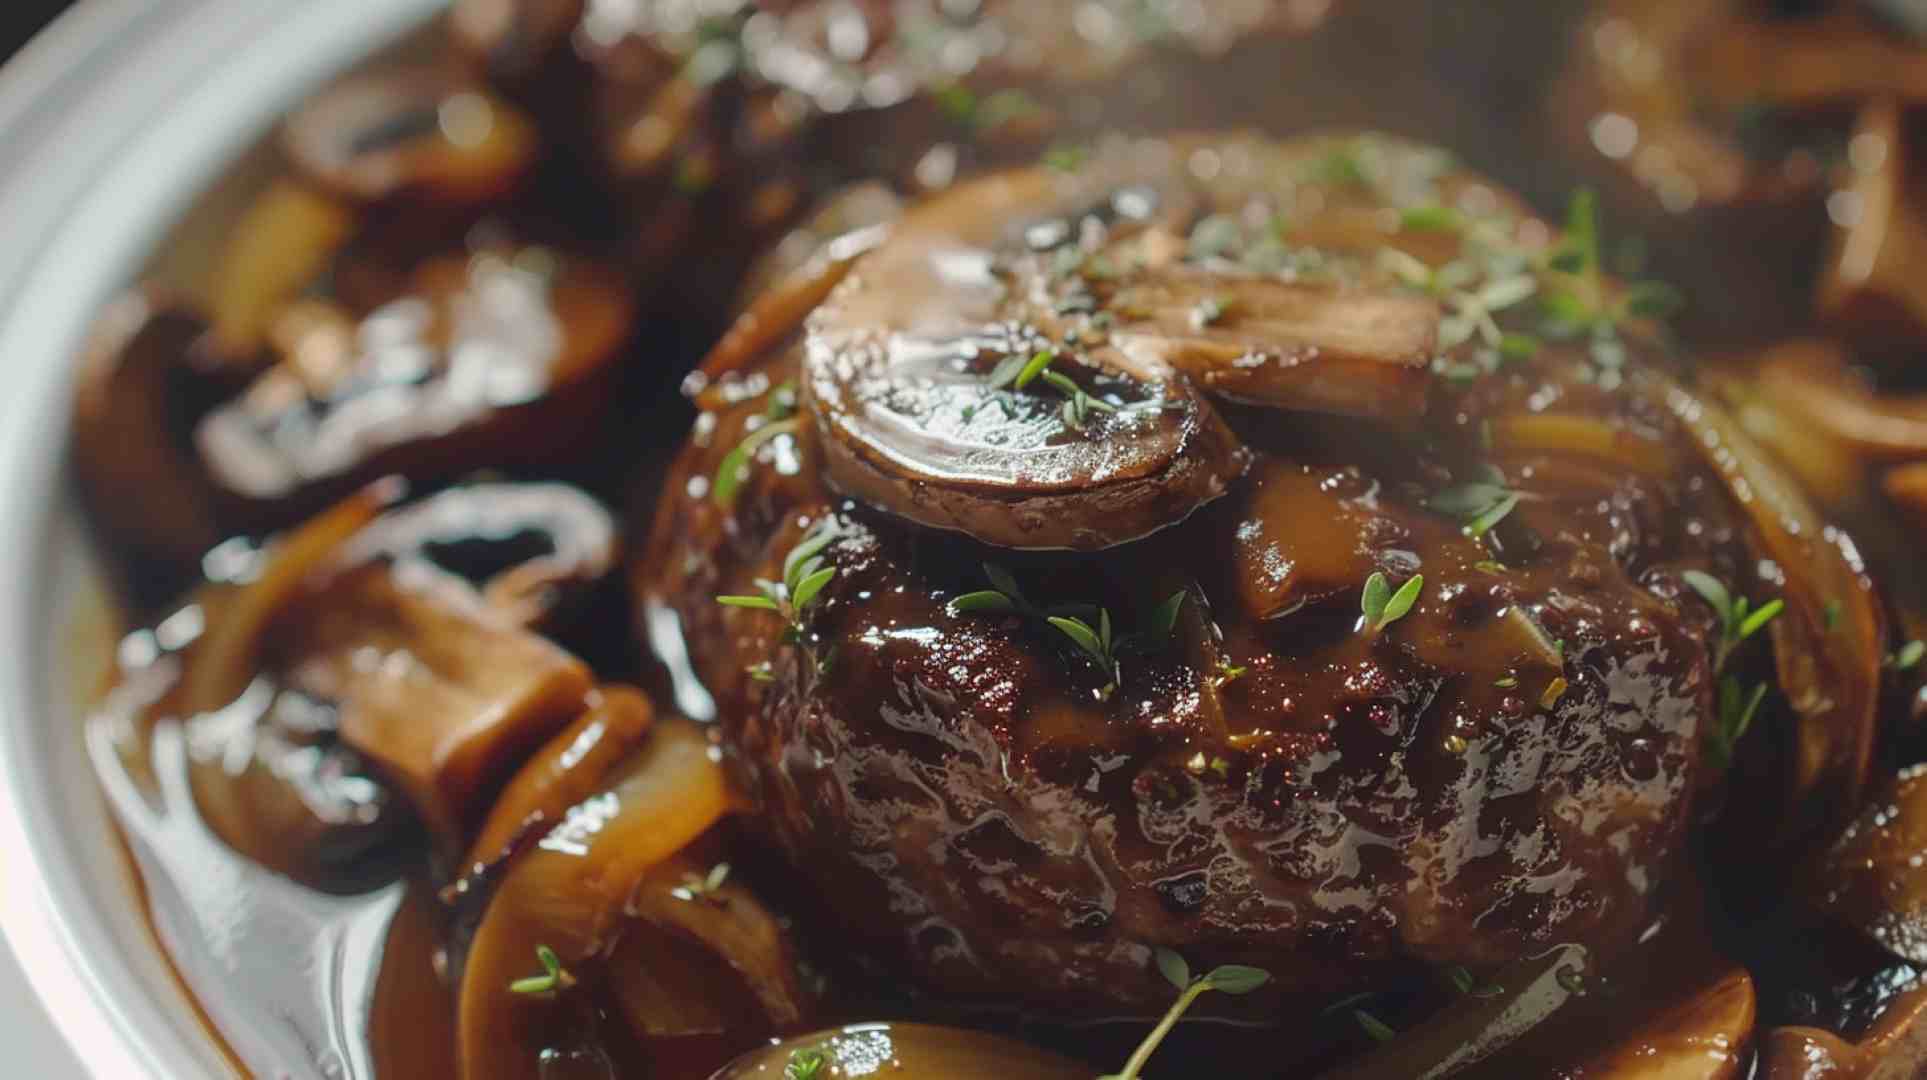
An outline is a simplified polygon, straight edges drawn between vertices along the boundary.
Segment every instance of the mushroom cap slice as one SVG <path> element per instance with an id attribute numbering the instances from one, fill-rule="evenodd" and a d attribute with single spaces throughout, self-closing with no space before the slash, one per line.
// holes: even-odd
<path id="1" fill-rule="evenodd" d="M 1133 540 L 1171 524 L 1222 493 L 1248 459 L 1203 393 L 1268 407 L 1405 421 L 1424 414 L 1435 355 L 1466 340 L 1441 342 L 1442 303 L 1412 278 L 1459 254 L 1462 238 L 1401 227 L 1401 211 L 1424 208 L 1446 214 L 1476 182 L 1431 149 L 1383 136 L 1315 136 L 1276 144 L 1240 137 L 1199 136 L 1167 141 L 1111 140 L 1085 160 L 999 174 L 960 187 L 907 213 L 809 318 L 802 348 L 804 400 L 818 423 L 833 485 L 922 525 L 961 531 L 1003 547 L 1094 549 Z M 1049 355 L 1049 370 L 1019 372 Z M 1536 286 L 1521 276 L 1522 298 Z"/>
<path id="2" fill-rule="evenodd" d="M 1080 390 L 1046 392 L 1042 378 L 1017 388 L 1015 367 L 1059 347 L 1031 325 L 1003 279 L 1013 243 L 1040 211 L 1081 205 L 1097 191 L 1039 168 L 974 184 L 913 211 L 810 318 L 803 354 L 803 397 L 822 432 L 830 479 L 837 487 L 920 524 L 963 532 L 1003 547 L 1097 549 L 1133 540 L 1181 520 L 1222 493 L 1246 465 L 1246 454 L 1200 392 L 1172 366 L 1111 351 L 1078 358 L 1066 348 L 1053 370 Z M 1070 412 L 1085 394 L 1092 403 L 1081 421 Z M 994 368 L 1004 385 L 992 387 Z"/>

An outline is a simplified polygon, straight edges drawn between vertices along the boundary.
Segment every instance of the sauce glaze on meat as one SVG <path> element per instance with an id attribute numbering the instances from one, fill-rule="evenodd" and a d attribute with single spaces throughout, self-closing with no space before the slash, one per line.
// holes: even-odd
<path id="1" fill-rule="evenodd" d="M 993 994 L 1087 1015 L 1156 1004 L 1166 991 L 1147 963 L 1152 945 L 1268 968 L 1284 991 L 1345 992 L 1418 962 L 1488 971 L 1563 942 L 1612 956 L 1637 934 L 1670 876 L 1695 786 L 1706 777 L 1698 746 L 1713 698 L 1705 606 L 1680 584 L 1685 568 L 1744 574 L 1743 527 L 1665 409 L 1639 341 L 1614 388 L 1581 348 L 1550 344 L 1460 388 L 1399 356 L 1400 327 L 1367 322 L 1348 352 L 1321 335 L 1333 313 L 1419 296 L 1376 251 L 1386 245 L 1433 269 L 1474 254 L 1472 241 L 1399 227 L 1402 208 L 1483 206 L 1498 241 L 1526 253 L 1554 239 L 1510 197 L 1428 148 L 1361 135 L 1272 144 L 1239 138 L 1114 145 L 1070 174 L 1039 168 L 970 183 L 913 211 L 784 342 L 748 363 L 713 355 L 697 439 L 674 471 L 651 550 L 636 568 L 644 603 L 672 609 L 760 804 L 758 821 L 858 938 L 943 992 Z M 1014 551 L 995 508 L 1010 496 L 1048 498 L 1056 455 L 1083 493 L 1163 443 L 1165 426 L 1195 407 L 1233 431 L 1243 450 L 1205 449 L 1229 477 L 1199 505 L 1165 505 L 1153 535 L 1115 530 L 1111 509 L 1060 499 L 1038 529 L 1118 544 L 1078 555 Z M 1168 644 L 1108 671 L 1038 616 L 958 612 L 957 597 L 990 587 L 983 564 L 1006 567 L 1032 605 L 1100 605 L 1120 634 L 1145 627 L 1168 596 L 1185 597 Z M 822 557 L 836 567 L 799 648 L 783 645 L 781 619 L 713 601 L 782 575 L 784 555 L 822 522 L 836 533 Z M 1123 407 L 1074 430 L 1059 415 L 1062 393 L 992 389 L 991 371 L 1041 349 Z M 1515 512 L 1477 539 L 1426 501 L 1483 466 L 1520 497 Z M 761 445 L 727 507 L 712 490 L 726 455 L 799 383 L 806 423 Z M 1412 613 L 1381 632 L 1361 625 L 1360 593 L 1372 573 L 1425 580 Z M 839 472 L 839 440 L 882 439 L 887 492 Z M 1444 348 L 1438 365 L 1491 363 L 1497 349 L 1477 332 Z M 1239 384 L 1275 384 L 1256 407 L 1215 397 L 1214 363 Z M 918 510 L 949 496 L 992 504 L 933 523 Z M 1343 401 L 1324 393 L 1321 368 L 1349 389 Z M 962 538 L 911 527 L 903 517 L 968 533 Z M 1586 431 L 1583 440 L 1545 438 L 1561 425 Z M 1208 326 L 1196 308 L 1224 296 Z"/>

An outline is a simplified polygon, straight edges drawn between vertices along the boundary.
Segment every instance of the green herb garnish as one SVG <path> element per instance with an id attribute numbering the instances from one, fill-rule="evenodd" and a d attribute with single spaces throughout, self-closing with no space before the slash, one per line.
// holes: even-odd
<path id="1" fill-rule="evenodd" d="M 1734 598 L 1725 584 L 1708 574 L 1694 569 L 1682 573 L 1683 580 L 1712 607 L 1720 621 L 1720 637 L 1714 648 L 1714 672 L 1723 672 L 1733 654 L 1741 645 L 1769 623 L 1785 609 L 1784 601 L 1776 598 L 1754 609 L 1746 596 Z"/>
<path id="2" fill-rule="evenodd" d="M 1090 160 L 1091 152 L 1090 147 L 1079 144 L 1060 144 L 1047 150 L 1043 157 L 1043 161 L 1046 166 L 1061 172 L 1073 173 L 1078 171 Z"/>
<path id="3" fill-rule="evenodd" d="M 829 1058 L 820 1047 L 810 1047 L 793 1051 L 785 1065 L 782 1080 L 828 1080 Z"/>
<path id="4" fill-rule="evenodd" d="M 1154 608 L 1146 625 L 1134 634 L 1114 635 L 1109 609 L 1095 605 L 1066 605 L 1045 609 L 1033 605 L 1025 596 L 1011 572 L 995 564 L 984 564 L 983 568 L 993 587 L 959 595 L 947 605 L 953 614 L 1016 614 L 1043 620 L 1067 638 L 1106 675 L 1108 681 L 1098 696 L 1108 700 L 1121 680 L 1121 658 L 1126 654 L 1151 655 L 1168 647 L 1188 593 L 1180 589 Z"/>
<path id="5" fill-rule="evenodd" d="M 1208 297 L 1199 301 L 1192 310 L 1192 320 L 1195 327 L 1199 329 L 1207 328 L 1221 322 L 1231 309 L 1232 301 L 1222 297 Z"/>
<path id="6" fill-rule="evenodd" d="M 1754 609 L 1746 596 L 1735 597 L 1724 583 L 1704 572 L 1689 569 L 1682 574 L 1683 580 L 1712 607 L 1719 620 L 1720 633 L 1713 650 L 1713 669 L 1716 676 L 1722 675 L 1736 651 L 1784 610 L 1784 601 L 1776 598 Z M 1718 684 L 1716 726 L 1703 740 L 1707 756 L 1716 769 L 1724 770 L 1730 763 L 1738 740 L 1748 731 L 1769 687 L 1764 682 L 1746 690 L 1734 675 L 1724 675 Z"/>
<path id="7" fill-rule="evenodd" d="M 1158 970 L 1181 994 L 1119 1072 L 1107 1075 L 1099 1080 L 1135 1080 L 1159 1045 L 1200 995 L 1213 990 L 1236 996 L 1252 993 L 1270 981 L 1271 975 L 1262 969 L 1240 965 L 1223 965 L 1202 976 L 1193 978 L 1185 960 L 1173 950 L 1159 948 L 1153 954 Z"/>
<path id="8" fill-rule="evenodd" d="M 545 944 L 535 946 L 535 953 L 544 972 L 540 975 L 525 977 L 513 981 L 509 988 L 511 992 L 524 995 L 547 995 L 575 986 L 576 980 L 562 965 L 555 951 Z"/>
<path id="9" fill-rule="evenodd" d="M 1608 303 L 1601 268 L 1597 197 L 1587 188 L 1575 192 L 1569 205 L 1564 241 L 1547 259 L 1547 268 L 1568 275 L 1563 287 L 1548 291 L 1542 302 L 1545 332 L 1562 340 L 1589 336 L 1589 351 L 1602 385 L 1616 385 L 1624 363 L 1625 349 L 1618 328 L 1627 319 L 1663 320 L 1683 307 L 1683 296 L 1667 283 L 1649 280 L 1632 283 L 1615 303 Z"/>
<path id="10" fill-rule="evenodd" d="M 1521 496 L 1507 487 L 1503 475 L 1488 466 L 1481 471 L 1479 479 L 1451 486 L 1432 495 L 1426 502 L 1428 508 L 1461 521 L 1463 534 L 1472 538 L 1482 537 L 1513 511 L 1521 501 Z"/>
<path id="11" fill-rule="evenodd" d="M 1502 987 L 1487 983 L 1480 983 L 1468 969 L 1462 966 L 1455 966 L 1445 969 L 1445 978 L 1456 991 L 1462 995 L 1478 998 L 1490 998 L 1498 996 L 1504 992 Z"/>
<path id="12" fill-rule="evenodd" d="M 1406 208 L 1400 212 L 1400 226 L 1402 230 L 1424 232 L 1456 231 L 1462 228 L 1465 222 L 1464 214 L 1456 209 L 1439 205 L 1427 205 Z"/>
<path id="13" fill-rule="evenodd" d="M 758 595 L 720 595 L 715 600 L 723 606 L 772 612 L 781 615 L 787 625 L 781 640 L 786 644 L 803 644 L 807 635 L 807 618 L 810 609 L 819 598 L 823 589 L 836 575 L 836 568 L 825 565 L 824 552 L 837 536 L 837 530 L 833 519 L 825 518 L 785 557 L 783 581 L 777 582 L 758 580 Z"/>
<path id="14" fill-rule="evenodd" d="M 1766 683 L 1756 684 L 1750 692 L 1744 691 L 1737 677 L 1729 675 L 1720 681 L 1717 698 L 1718 714 L 1716 728 L 1705 741 L 1705 750 L 1715 769 L 1723 771 L 1730 763 L 1737 743 L 1749 729 L 1768 688 Z"/>
<path id="15" fill-rule="evenodd" d="M 1056 349 L 1043 348 L 1024 361 L 1018 356 L 1007 357 L 990 372 L 988 384 L 993 391 L 1007 388 L 1022 391 L 1040 380 L 1065 396 L 1062 414 L 1065 425 L 1074 430 L 1083 430 L 1093 412 L 1117 413 L 1118 407 L 1091 395 L 1066 375 L 1051 368 L 1057 357 Z"/>
<path id="16" fill-rule="evenodd" d="M 1381 632 L 1394 622 L 1403 617 L 1412 609 L 1423 588 L 1423 575 L 1416 575 L 1405 581 L 1394 593 L 1384 573 L 1374 571 L 1365 582 L 1361 603 L 1366 626 L 1377 632 Z"/>
<path id="17" fill-rule="evenodd" d="M 1386 1043 L 1396 1038 L 1397 1031 L 1369 1012 L 1362 1009 L 1353 1009 L 1353 1017 L 1363 1031 L 1375 1042 Z"/>
<path id="18" fill-rule="evenodd" d="M 716 504 L 726 508 L 732 505 L 742 485 L 748 478 L 753 455 L 761 445 L 779 436 L 795 434 L 801 428 L 801 421 L 795 418 L 798 408 L 795 382 L 786 381 L 771 390 L 764 415 L 765 423 L 745 436 L 721 461 L 712 481 L 711 496 Z"/>

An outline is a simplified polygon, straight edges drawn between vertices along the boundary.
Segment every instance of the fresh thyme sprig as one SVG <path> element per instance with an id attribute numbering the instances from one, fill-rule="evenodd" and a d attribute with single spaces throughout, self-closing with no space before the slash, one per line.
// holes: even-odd
<path id="1" fill-rule="evenodd" d="M 1376 1042 L 1388 1042 L 1397 1036 L 1396 1030 L 1363 1007 L 1368 1002 L 1378 997 L 1378 992 L 1364 991 L 1345 996 L 1326 1006 L 1321 1012 L 1321 1016 L 1332 1016 L 1347 1012 L 1363 1031 Z"/>
<path id="2" fill-rule="evenodd" d="M 948 604 L 954 614 L 987 613 L 1007 613 L 1042 619 L 1066 637 L 1107 676 L 1107 684 L 1099 693 L 1100 699 L 1108 699 L 1122 680 L 1122 657 L 1128 654 L 1150 655 L 1168 647 L 1188 593 L 1179 589 L 1156 607 L 1148 624 L 1134 634 L 1114 635 L 1109 609 L 1096 605 L 1067 605 L 1041 609 L 1029 601 L 1014 577 L 1005 567 L 986 563 L 983 568 L 993 587 L 960 595 Z"/>
<path id="3" fill-rule="evenodd" d="M 1785 609 L 1784 601 L 1776 598 L 1754 609 L 1746 596 L 1734 597 L 1725 584 L 1709 574 L 1694 569 L 1682 573 L 1683 580 L 1712 607 L 1720 622 L 1720 637 L 1716 644 L 1713 657 L 1715 672 L 1723 672 L 1735 651 L 1744 643 L 1767 625 Z"/>
<path id="4" fill-rule="evenodd" d="M 994 368 L 989 377 L 989 385 L 992 390 L 1011 389 L 1021 392 L 1040 379 L 1066 397 L 1061 413 L 1064 423 L 1070 429 L 1080 431 L 1086 427 L 1093 412 L 1117 413 L 1117 406 L 1090 395 L 1072 379 L 1051 367 L 1057 358 L 1056 349 L 1045 347 L 1023 362 L 1016 356 L 1008 357 Z"/>
<path id="5" fill-rule="evenodd" d="M 1717 713 L 1715 727 L 1704 739 L 1705 752 L 1715 768 L 1723 771 L 1731 762 L 1737 742 L 1748 732 L 1768 689 L 1766 682 L 1746 689 L 1735 676 L 1724 672 L 1738 649 L 1784 610 L 1784 601 L 1776 598 L 1754 608 L 1747 596 L 1734 597 L 1725 583 L 1697 569 L 1683 572 L 1682 579 L 1712 607 L 1719 620 L 1719 637 L 1713 648 L 1713 671 L 1719 679 L 1716 695 Z"/>
<path id="6" fill-rule="evenodd" d="M 798 406 L 795 383 L 786 381 L 772 390 L 765 411 L 763 425 L 746 435 L 721 461 L 712 481 L 711 496 L 716 505 L 726 508 L 732 505 L 742 485 L 748 478 L 753 455 L 761 445 L 779 436 L 795 434 L 801 428 L 801 420 L 797 416 Z"/>
<path id="7" fill-rule="evenodd" d="M 1394 593 L 1384 573 L 1374 571 L 1365 582 L 1361 603 L 1364 625 L 1375 633 L 1381 632 L 1408 613 L 1416 602 L 1423 588 L 1423 575 L 1416 575 L 1405 581 Z"/>
<path id="8" fill-rule="evenodd" d="M 526 977 L 515 980 L 508 986 L 511 992 L 524 995 L 547 995 L 573 987 L 577 981 L 562 965 L 555 951 L 545 943 L 535 946 L 535 953 L 544 972 L 539 975 Z"/>
<path id="9" fill-rule="evenodd" d="M 1564 241 L 1547 259 L 1548 268 L 1565 276 L 1564 286 L 1548 291 L 1542 300 L 1543 332 L 1560 339 L 1590 338 L 1588 348 L 1600 381 L 1610 387 L 1618 382 L 1626 353 L 1618 329 L 1628 319 L 1666 319 L 1683 306 L 1683 298 L 1672 286 L 1653 280 L 1634 282 L 1616 299 L 1609 297 L 1601 268 L 1599 219 L 1596 195 L 1587 188 L 1576 191 L 1569 202 Z"/>
<path id="10" fill-rule="evenodd" d="M 1915 668 L 1927 652 L 1927 644 L 1917 639 L 1905 643 L 1886 659 L 1886 666 L 1897 671 L 1906 671 Z"/>
<path id="11" fill-rule="evenodd" d="M 834 519 L 825 518 L 785 557 L 783 581 L 777 582 L 758 580 L 758 595 L 726 595 L 715 598 L 719 604 L 730 607 L 769 611 L 780 615 L 787 623 L 782 639 L 783 644 L 803 645 L 807 635 L 807 615 L 823 589 L 836 575 L 836 567 L 825 566 L 824 552 L 838 535 Z M 752 667 L 750 677 L 768 682 Z M 824 661 L 813 657 L 820 671 L 825 666 Z"/>
<path id="12" fill-rule="evenodd" d="M 1241 965 L 1222 965 L 1201 976 L 1193 977 L 1186 961 L 1173 950 L 1158 948 L 1153 954 L 1158 970 L 1181 994 L 1119 1072 L 1105 1075 L 1099 1080 L 1135 1080 L 1157 1048 L 1199 996 L 1213 990 L 1235 996 L 1251 993 L 1271 981 L 1271 975 L 1262 969 Z"/>
<path id="13" fill-rule="evenodd" d="M 1730 765 L 1737 742 L 1747 733 L 1768 689 L 1768 685 L 1763 682 L 1755 685 L 1750 692 L 1745 691 L 1736 676 L 1728 675 L 1720 680 L 1717 696 L 1717 727 L 1704 741 L 1705 751 L 1714 768 L 1722 772 Z"/>
<path id="14" fill-rule="evenodd" d="M 1521 500 L 1521 496 L 1507 487 L 1504 476 L 1488 465 L 1480 470 L 1478 479 L 1450 486 L 1432 495 L 1426 502 L 1428 508 L 1461 521 L 1463 534 L 1474 539 L 1482 537 L 1513 511 Z"/>
<path id="15" fill-rule="evenodd" d="M 829 1066 L 829 1058 L 820 1047 L 808 1047 L 793 1051 L 785 1065 L 782 1080 L 826 1080 Z"/>
<path id="16" fill-rule="evenodd" d="M 1462 995 L 1483 999 L 1498 997 L 1504 993 L 1504 988 L 1496 984 L 1480 982 L 1468 969 L 1462 966 L 1454 966 L 1444 970 L 1444 974 L 1446 979 L 1455 990 Z"/>

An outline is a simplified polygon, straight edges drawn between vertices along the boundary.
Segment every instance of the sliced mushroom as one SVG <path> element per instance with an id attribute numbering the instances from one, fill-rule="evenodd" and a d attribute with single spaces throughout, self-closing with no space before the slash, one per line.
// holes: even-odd
<path id="1" fill-rule="evenodd" d="M 868 1023 L 794 1037 L 748 1053 L 716 1072 L 710 1080 L 778 1080 L 798 1074 L 792 1062 L 821 1059 L 826 1075 L 860 1076 L 884 1070 L 902 1080 L 949 1080 L 956 1077 L 996 1077 L 1002 1080 L 1088 1080 L 1092 1069 L 1043 1050 L 980 1032 L 921 1024 Z"/>
<path id="2" fill-rule="evenodd" d="M 1917 151 L 1903 127 L 1900 107 L 1885 96 L 1863 107 L 1851 144 L 1850 179 L 1834 198 L 1839 201 L 1834 244 L 1818 288 L 1818 312 L 1840 331 L 1857 338 L 1887 336 L 1915 342 L 1927 336 L 1927 194 L 1927 179 L 1914 167 Z M 1914 49 L 1916 66 L 1927 69 L 1927 50 Z"/>
<path id="3" fill-rule="evenodd" d="M 77 476 L 91 512 L 117 544 L 136 557 L 176 566 L 194 566 L 206 551 L 223 538 L 212 511 L 212 494 L 182 433 L 192 418 L 226 393 L 224 381 L 206 377 L 192 361 L 194 344 L 208 329 L 198 318 L 160 306 L 148 294 L 135 292 L 118 299 L 103 312 L 83 349 L 74 404 L 74 454 Z"/>
<path id="4" fill-rule="evenodd" d="M 1574 1075 L 1622 1080 L 1737 1080 L 1748 1066 L 1747 1050 L 1758 1008 L 1752 978 L 1742 969 L 1735 968 L 1681 1002 L 1669 1006 L 1610 1051 L 1588 1062 Z"/>
<path id="5" fill-rule="evenodd" d="M 183 682 L 182 707 L 189 715 L 216 710 L 236 700 L 261 669 L 268 630 L 303 594 L 312 578 L 320 574 L 356 534 L 402 497 L 406 486 L 390 478 L 368 486 L 274 543 L 261 570 L 221 605 L 206 634 L 195 643 L 195 657 Z"/>
<path id="6" fill-rule="evenodd" d="M 411 798 L 450 855 L 463 848 L 464 826 L 474 820 L 485 799 L 520 760 L 580 713 L 592 684 L 587 667 L 552 644 L 514 625 L 482 605 L 465 583 L 422 563 L 364 565 L 319 581 L 284 617 L 289 632 L 277 663 L 289 685 L 336 706 L 343 740 L 375 761 Z"/>
<path id="7" fill-rule="evenodd" d="M 1072 172 L 1039 167 L 966 184 L 911 211 L 811 317 L 804 355 L 806 399 L 818 419 L 833 484 L 924 525 L 959 530 L 1003 547 L 1091 549 L 1124 542 L 1170 524 L 1221 493 L 1245 460 L 1198 390 L 1278 407 L 1389 418 L 1411 418 L 1425 410 L 1433 356 L 1468 340 L 1440 343 L 1442 308 L 1380 258 L 1387 247 L 1457 250 L 1433 236 L 1400 233 L 1398 209 L 1422 206 L 1444 213 L 1475 180 L 1452 172 L 1433 151 L 1397 140 L 1360 136 L 1272 144 L 1235 139 L 1111 145 Z M 1307 228 L 1307 247 L 1265 223 L 1255 230 L 1241 220 L 1288 218 L 1304 207 L 1326 207 L 1351 225 Z M 1055 352 L 1055 371 L 1019 388 L 1012 379 L 1033 355 Z M 1200 158 L 1226 163 L 1207 180 L 1190 171 Z M 1536 286 L 1528 277 L 1514 284 L 1520 300 Z"/>
<path id="8" fill-rule="evenodd" d="M 471 206 L 501 198 L 517 186 L 534 164 L 539 144 L 533 126 L 516 108 L 445 70 L 428 68 L 358 74 L 313 98 L 289 119 L 283 130 L 283 144 L 292 161 L 314 184 L 365 204 L 406 197 L 445 207 Z"/>
<path id="9" fill-rule="evenodd" d="M 513 993 L 509 985 L 533 969 L 537 944 L 553 949 L 567 969 L 578 970 L 619 937 L 625 917 L 622 907 L 642 877 L 701 836 L 725 814 L 729 799 L 721 768 L 705 735 L 690 722 L 666 719 L 650 732 L 639 751 L 613 772 L 601 791 L 577 804 L 542 840 L 510 865 L 478 925 L 463 968 L 458 1008 L 463 1080 L 515 1080 L 536 1074 L 545 1045 L 544 1031 L 569 1004 L 567 992 L 547 1001 Z"/>
<path id="10" fill-rule="evenodd" d="M 247 391 L 206 415 L 193 437 L 231 528 L 266 529 L 300 517 L 317 503 L 372 476 L 395 472 L 417 479 L 436 479 L 471 468 L 478 459 L 498 465 L 555 461 L 581 450 L 583 429 L 608 406 L 606 389 L 618 347 L 627 337 L 634 309 L 627 290 L 606 270 L 529 248 L 510 259 L 495 254 L 427 263 L 418 274 L 414 293 L 371 313 L 355 330 L 355 355 L 317 394 L 299 367 L 288 360 L 259 377 Z"/>

